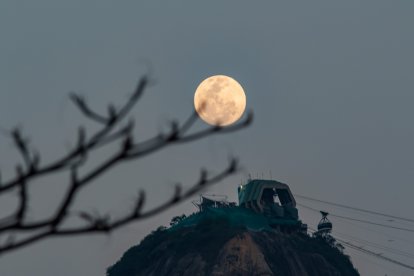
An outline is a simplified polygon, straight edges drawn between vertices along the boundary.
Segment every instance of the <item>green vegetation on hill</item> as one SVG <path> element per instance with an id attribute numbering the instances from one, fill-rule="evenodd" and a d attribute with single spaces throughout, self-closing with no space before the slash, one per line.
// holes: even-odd
<path id="1" fill-rule="evenodd" d="M 232 207 L 230 208 L 211 208 L 207 210 L 202 212 L 194 213 L 188 217 L 184 218 L 170 228 L 171 231 L 184 227 L 195 226 L 201 224 L 205 225 L 206 222 L 217 221 L 226 221 L 230 226 L 235 227 L 242 227 L 247 228 L 251 230 L 257 231 L 266 230 L 272 230 L 269 224 L 269 219 L 264 216 L 260 214 L 255 213 L 249 209 L 238 207 Z"/>

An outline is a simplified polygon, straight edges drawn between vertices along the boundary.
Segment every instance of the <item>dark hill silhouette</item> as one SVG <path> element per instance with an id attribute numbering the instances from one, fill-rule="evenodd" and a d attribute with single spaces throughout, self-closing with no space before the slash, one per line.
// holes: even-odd
<path id="1" fill-rule="evenodd" d="M 268 226 L 259 214 L 255 214 L 244 208 L 236 207 L 218 210 L 213 209 L 194 214 L 187 218 L 179 217 L 172 220 L 173 226 L 169 228 L 160 227 L 142 240 L 140 244 L 129 249 L 116 264 L 107 269 L 107 276 L 170 275 L 264 275 L 297 276 L 355 276 L 359 274 L 352 264 L 348 256 L 344 255 L 331 239 L 328 243 L 325 239 L 311 237 L 305 234 L 298 232 L 288 234 L 277 231 Z"/>

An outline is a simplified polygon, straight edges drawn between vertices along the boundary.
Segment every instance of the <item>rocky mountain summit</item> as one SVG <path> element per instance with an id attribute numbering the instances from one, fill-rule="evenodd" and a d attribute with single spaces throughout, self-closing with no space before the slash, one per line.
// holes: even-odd
<path id="1" fill-rule="evenodd" d="M 312 237 L 305 233 L 299 231 L 291 232 L 282 231 L 269 225 L 265 217 L 250 210 L 237 207 L 232 207 L 223 209 L 211 208 L 187 217 L 183 216 L 173 219 L 170 228 L 160 227 L 142 240 L 140 244 L 132 247 L 124 253 L 121 259 L 107 270 L 107 276 L 139 276 L 186 275 L 190 276 L 201 275 L 269 275 L 292 276 L 355 276 L 359 274 L 352 264 L 348 256 L 343 254 L 340 246 L 333 240 L 327 240 L 322 237 Z"/>

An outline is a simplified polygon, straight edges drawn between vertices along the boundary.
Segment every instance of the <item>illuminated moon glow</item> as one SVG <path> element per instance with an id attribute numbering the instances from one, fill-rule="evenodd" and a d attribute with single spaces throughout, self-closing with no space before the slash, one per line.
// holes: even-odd
<path id="1" fill-rule="evenodd" d="M 234 123 L 241 117 L 246 107 L 246 97 L 243 88 L 237 81 L 230 77 L 223 75 L 216 75 L 208 78 L 201 82 L 197 88 L 194 97 L 194 105 L 196 111 L 202 120 L 211 125 L 226 126 Z"/>

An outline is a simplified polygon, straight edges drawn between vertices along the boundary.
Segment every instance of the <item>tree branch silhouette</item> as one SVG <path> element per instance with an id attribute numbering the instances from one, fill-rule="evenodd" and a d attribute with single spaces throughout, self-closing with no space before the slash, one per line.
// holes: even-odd
<path id="1" fill-rule="evenodd" d="M 237 159 L 233 158 L 225 169 L 215 175 L 209 175 L 206 170 L 201 170 L 199 180 L 188 189 L 184 190 L 181 184 L 177 184 L 174 193 L 169 200 L 151 209 L 144 211 L 146 199 L 146 194 L 144 190 L 140 190 L 133 208 L 128 212 L 119 218 L 111 219 L 109 215 L 101 216 L 97 214 L 90 214 L 85 211 L 71 212 L 76 196 L 91 182 L 120 163 L 138 159 L 162 149 L 170 145 L 185 143 L 198 140 L 211 135 L 233 132 L 246 127 L 252 122 L 253 116 L 251 112 L 240 122 L 228 127 L 211 126 L 199 131 L 189 133 L 198 116 L 195 110 L 183 124 L 173 121 L 168 132 L 159 134 L 147 140 L 140 142 L 135 142 L 133 137 L 134 123 L 132 119 L 125 125 L 121 125 L 123 120 L 127 117 L 134 105 L 138 102 L 148 85 L 148 79 L 145 75 L 139 81 L 135 90 L 127 101 L 121 108 L 117 109 L 109 103 L 107 114 L 100 114 L 92 109 L 83 97 L 73 93 L 69 97 L 84 116 L 102 127 L 91 135 L 87 135 L 85 127 L 79 127 L 76 146 L 62 157 L 45 165 L 41 164 L 40 154 L 30 148 L 28 139 L 23 138 L 21 130 L 17 128 L 12 131 L 10 135 L 24 162 L 24 166 L 16 165 L 16 174 L 14 178 L 3 183 L 0 178 L 0 196 L 17 189 L 18 193 L 18 206 L 15 213 L 0 219 L 0 236 L 7 237 L 5 242 L 0 241 L 0 253 L 6 253 L 26 246 L 50 237 L 69 236 L 90 233 L 108 233 L 131 222 L 141 220 L 158 214 L 180 202 L 193 196 L 209 185 L 216 183 L 237 171 L 238 167 Z M 45 219 L 38 219 L 30 222 L 26 220 L 29 198 L 28 187 L 34 179 L 47 176 L 55 172 L 70 171 L 69 187 L 63 198 L 53 214 Z M 79 170 L 98 148 L 118 144 L 120 149 L 92 168 L 80 174 Z M 65 226 L 64 222 L 73 217 L 80 218 L 84 223 L 79 226 Z"/>

